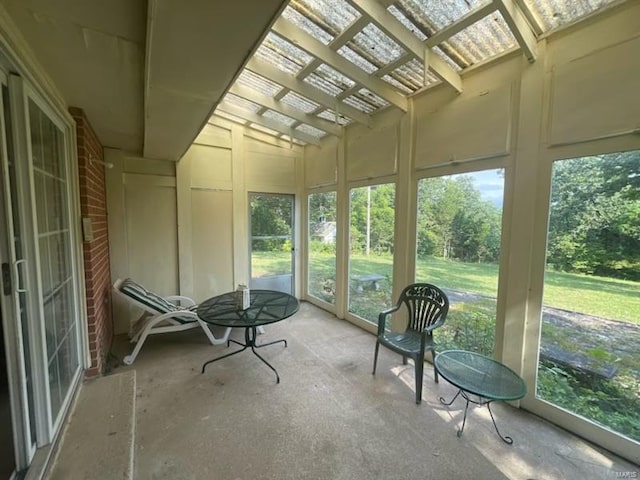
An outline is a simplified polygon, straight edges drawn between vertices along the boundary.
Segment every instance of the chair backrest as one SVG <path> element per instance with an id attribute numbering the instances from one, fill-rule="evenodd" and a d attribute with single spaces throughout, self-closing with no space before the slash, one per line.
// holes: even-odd
<path id="1" fill-rule="evenodd" d="M 439 321 L 444 322 L 449 309 L 449 301 L 447 295 L 439 288 L 431 284 L 425 283 L 416 283 L 408 286 L 402 291 L 398 303 L 404 303 L 408 310 L 408 322 L 407 329 L 421 331 Z"/>
<path id="2" fill-rule="evenodd" d="M 149 312 L 157 314 L 163 314 L 171 312 L 184 312 L 185 308 L 179 306 L 174 304 L 157 294 L 148 290 L 138 283 L 129 278 L 123 280 L 119 280 L 114 284 L 114 288 L 137 306 Z M 176 315 L 174 319 L 182 323 L 193 321 L 193 318 Z M 187 309 L 185 310 L 192 310 L 196 307 Z"/>

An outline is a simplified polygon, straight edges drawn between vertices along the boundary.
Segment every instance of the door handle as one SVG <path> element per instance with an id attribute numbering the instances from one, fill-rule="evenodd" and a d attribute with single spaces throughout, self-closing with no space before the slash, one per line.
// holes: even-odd
<path id="1" fill-rule="evenodd" d="M 22 264 L 26 264 L 26 260 L 24 259 L 19 259 L 21 260 L 17 260 L 13 263 L 16 281 L 16 289 L 15 289 L 17 293 L 25 293 L 28 291 L 25 289 L 20 288 L 19 283 L 19 265 Z"/>

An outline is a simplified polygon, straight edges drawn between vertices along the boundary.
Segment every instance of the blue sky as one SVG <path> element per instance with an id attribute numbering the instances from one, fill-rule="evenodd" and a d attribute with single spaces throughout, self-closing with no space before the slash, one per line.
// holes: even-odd
<path id="1" fill-rule="evenodd" d="M 482 199 L 492 201 L 497 207 L 502 208 L 503 201 L 504 181 L 503 169 L 493 169 L 479 172 L 473 172 L 465 174 L 473 179 L 475 185 L 481 193 Z"/>

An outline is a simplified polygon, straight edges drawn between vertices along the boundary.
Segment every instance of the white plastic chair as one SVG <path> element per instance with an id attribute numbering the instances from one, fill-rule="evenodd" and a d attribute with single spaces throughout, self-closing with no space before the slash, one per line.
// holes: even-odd
<path id="1" fill-rule="evenodd" d="M 144 312 L 131 328 L 129 335 L 131 342 L 137 344 L 130 355 L 124 357 L 123 362 L 127 365 L 131 365 L 135 360 L 142 346 L 149 335 L 182 331 L 199 327 L 203 330 L 212 345 L 227 343 L 231 328 L 227 328 L 222 338 L 215 338 L 208 325 L 199 318 L 196 313 L 197 306 L 191 298 L 177 295 L 162 297 L 150 291 L 129 278 L 123 280 L 119 279 L 113 284 L 115 292 L 132 304 L 144 310 Z M 180 302 L 179 305 L 173 302 Z"/>

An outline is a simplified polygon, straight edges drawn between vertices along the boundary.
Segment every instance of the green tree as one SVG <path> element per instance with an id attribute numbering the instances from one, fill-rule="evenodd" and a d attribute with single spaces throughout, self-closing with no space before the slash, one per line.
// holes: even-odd
<path id="1" fill-rule="evenodd" d="M 557 161 L 554 165 L 548 239 L 548 263 L 558 270 L 640 280 L 640 152 L 635 151 Z"/>
<path id="2" fill-rule="evenodd" d="M 250 196 L 251 210 L 251 221 L 252 247 L 254 251 L 267 251 L 280 250 L 284 248 L 282 239 L 267 237 L 287 236 L 291 235 L 292 229 L 291 223 L 292 219 L 292 210 L 293 204 L 290 196 L 284 195 L 254 194 Z M 256 237 L 266 237 L 268 238 L 254 238 Z"/>

